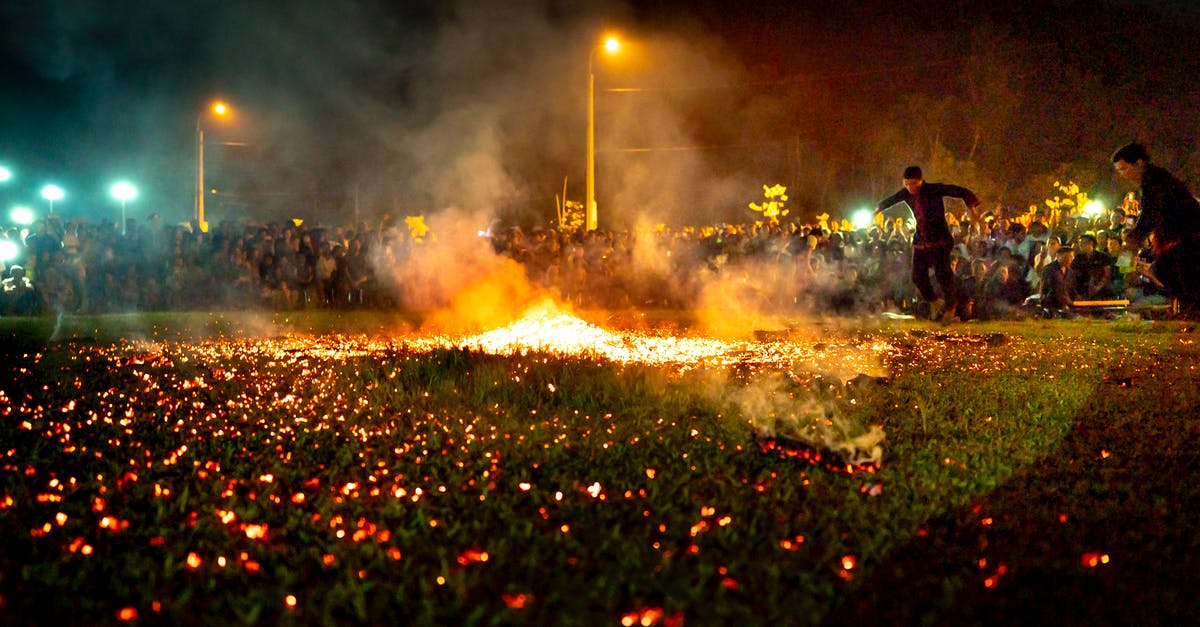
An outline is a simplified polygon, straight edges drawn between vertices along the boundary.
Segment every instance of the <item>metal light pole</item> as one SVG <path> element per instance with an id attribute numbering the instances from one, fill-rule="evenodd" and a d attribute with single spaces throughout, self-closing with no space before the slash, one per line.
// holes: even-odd
<path id="1" fill-rule="evenodd" d="M 608 53 L 615 53 L 620 49 L 620 43 L 615 37 L 609 37 L 601 45 L 593 46 L 589 54 L 588 63 L 588 106 L 587 139 L 586 184 L 586 210 L 585 230 L 590 231 L 595 230 L 598 226 L 598 212 L 595 197 L 595 116 L 594 112 L 595 104 L 593 63 L 596 50 L 602 46 Z"/>
<path id="2" fill-rule="evenodd" d="M 204 136 L 202 124 L 203 112 L 197 115 L 196 124 L 197 146 L 197 172 L 195 206 L 195 210 L 197 225 L 201 232 L 207 232 L 208 224 L 205 219 L 204 194 Z M 217 102 L 212 105 L 211 112 L 218 116 L 225 116 L 229 111 L 228 106 L 222 102 Z"/>
<path id="3" fill-rule="evenodd" d="M 207 231 L 207 225 L 205 220 L 204 203 L 204 143 L 203 130 L 201 124 L 201 115 L 198 115 L 196 122 L 197 144 L 197 172 L 195 202 L 195 218 L 197 223 L 197 227 L 203 232 Z"/>
<path id="4" fill-rule="evenodd" d="M 126 202 L 133 199 L 137 196 L 137 190 L 134 186 L 127 182 L 122 181 L 113 185 L 111 189 L 111 193 L 121 204 L 121 221 L 120 230 L 123 237 L 126 235 Z"/>

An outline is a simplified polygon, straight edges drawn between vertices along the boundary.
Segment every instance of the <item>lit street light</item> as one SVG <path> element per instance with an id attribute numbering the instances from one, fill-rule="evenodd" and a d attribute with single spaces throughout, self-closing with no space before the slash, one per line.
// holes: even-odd
<path id="1" fill-rule="evenodd" d="M 202 122 L 205 112 L 201 112 L 197 117 L 196 123 L 197 145 L 197 177 L 195 201 L 195 210 L 197 225 L 201 232 L 207 232 L 208 224 L 205 219 L 204 196 L 204 136 Z M 217 117 L 224 117 L 230 113 L 230 108 L 225 103 L 217 101 L 207 110 Z"/>
<path id="2" fill-rule="evenodd" d="M 857 230 L 864 230 L 870 227 L 874 218 L 874 212 L 869 209 L 864 208 L 856 211 L 852 216 L 851 220 L 853 227 Z"/>
<path id="3" fill-rule="evenodd" d="M 593 63 L 596 50 L 602 47 L 610 55 L 620 50 L 620 41 L 614 37 L 609 37 L 602 44 L 593 46 L 589 53 L 588 64 L 588 109 L 587 142 L 586 187 L 586 210 L 585 230 L 589 231 L 597 229 L 598 224 L 598 213 L 595 198 L 595 140 L 594 133 L 595 103 Z"/>
<path id="4" fill-rule="evenodd" d="M 15 241 L 7 239 L 0 239 L 0 262 L 6 265 L 14 259 L 16 258 L 19 253 L 19 248 Z"/>
<path id="5" fill-rule="evenodd" d="M 138 193 L 136 188 L 131 184 L 122 180 L 111 187 L 111 193 L 121 204 L 121 235 L 126 236 L 126 202 L 136 198 Z"/>
<path id="6" fill-rule="evenodd" d="M 53 213 L 53 206 L 54 202 L 63 198 L 65 194 L 63 190 L 55 185 L 51 184 L 44 187 L 41 192 L 42 197 L 49 202 L 49 213 Z"/>
<path id="7" fill-rule="evenodd" d="M 10 216 L 14 223 L 23 226 L 27 226 L 33 223 L 34 216 L 33 211 L 29 208 L 25 206 L 17 206 L 12 209 Z"/>

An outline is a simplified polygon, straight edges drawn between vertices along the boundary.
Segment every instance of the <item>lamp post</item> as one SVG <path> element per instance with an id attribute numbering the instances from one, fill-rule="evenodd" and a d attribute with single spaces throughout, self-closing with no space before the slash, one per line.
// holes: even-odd
<path id="1" fill-rule="evenodd" d="M 41 195 L 49 204 L 49 213 L 53 213 L 53 205 L 55 201 L 64 198 L 65 193 L 62 189 L 55 185 L 51 184 L 46 186 L 41 190 Z"/>
<path id="2" fill-rule="evenodd" d="M 121 223 L 120 225 L 122 238 L 126 235 L 126 205 L 127 201 L 134 199 L 138 193 L 136 188 L 131 184 L 122 180 L 113 185 L 111 189 L 112 196 L 121 202 Z"/>
<path id="3" fill-rule="evenodd" d="M 203 232 L 207 232 L 208 225 L 205 219 L 204 194 L 204 137 L 202 121 L 205 112 L 201 111 L 197 116 L 196 123 L 197 149 L 197 172 L 195 206 L 195 215 L 198 228 Z M 217 101 L 207 110 L 216 116 L 223 117 L 229 113 L 229 108 L 225 103 Z"/>
<path id="4" fill-rule="evenodd" d="M 588 60 L 588 106 L 587 139 L 586 182 L 585 230 L 589 231 L 594 230 L 598 227 L 598 212 L 595 197 L 595 148 L 594 115 L 595 103 L 593 63 L 596 50 L 602 47 L 607 52 L 611 54 L 617 52 L 620 47 L 620 41 L 614 37 L 609 37 L 602 44 L 592 47 Z"/>

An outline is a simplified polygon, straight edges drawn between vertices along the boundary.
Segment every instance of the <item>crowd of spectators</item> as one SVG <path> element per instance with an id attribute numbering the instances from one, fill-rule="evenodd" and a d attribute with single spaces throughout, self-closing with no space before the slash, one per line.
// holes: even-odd
<path id="1" fill-rule="evenodd" d="M 403 264 L 423 246 L 403 225 L 309 226 L 295 222 L 263 224 L 223 221 L 206 234 L 188 225 L 166 224 L 156 215 L 144 223 L 129 221 L 124 235 L 115 224 L 61 219 L 52 215 L 24 231 L 12 227 L 0 236 L 14 254 L 4 266 L 2 312 L 7 315 L 172 310 L 335 308 L 405 306 L 404 292 L 378 271 L 380 263 Z M 551 228 L 507 228 L 490 235 L 493 251 L 520 263 L 531 281 L 582 307 L 687 308 L 711 297 L 752 298 L 761 308 L 787 312 L 844 315 L 892 312 L 920 315 L 918 297 L 909 277 L 911 235 L 901 219 L 854 230 L 826 224 L 763 223 L 567 234 Z M 1070 313 L 1072 302 L 1128 299 L 1137 305 L 1162 302 L 1161 289 L 1149 272 L 1148 261 L 1122 245 L 1130 222 L 1119 209 L 1100 217 L 1008 215 L 998 207 L 973 224 L 967 216 L 952 216 L 958 316 L 962 320 Z"/>

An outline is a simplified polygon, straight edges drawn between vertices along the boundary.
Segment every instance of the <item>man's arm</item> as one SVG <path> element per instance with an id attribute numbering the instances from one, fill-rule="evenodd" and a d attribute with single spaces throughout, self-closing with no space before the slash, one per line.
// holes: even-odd
<path id="1" fill-rule="evenodd" d="M 974 216 L 975 209 L 980 203 L 980 201 L 974 192 L 964 187 L 950 184 L 940 183 L 924 183 L 925 186 L 933 187 L 930 191 L 937 195 L 952 197 L 962 199 Z"/>
<path id="2" fill-rule="evenodd" d="M 875 214 L 883 213 L 885 210 L 905 200 L 906 196 L 906 190 L 901 189 L 901 190 L 890 196 L 880 201 L 877 205 L 875 210 Z"/>

